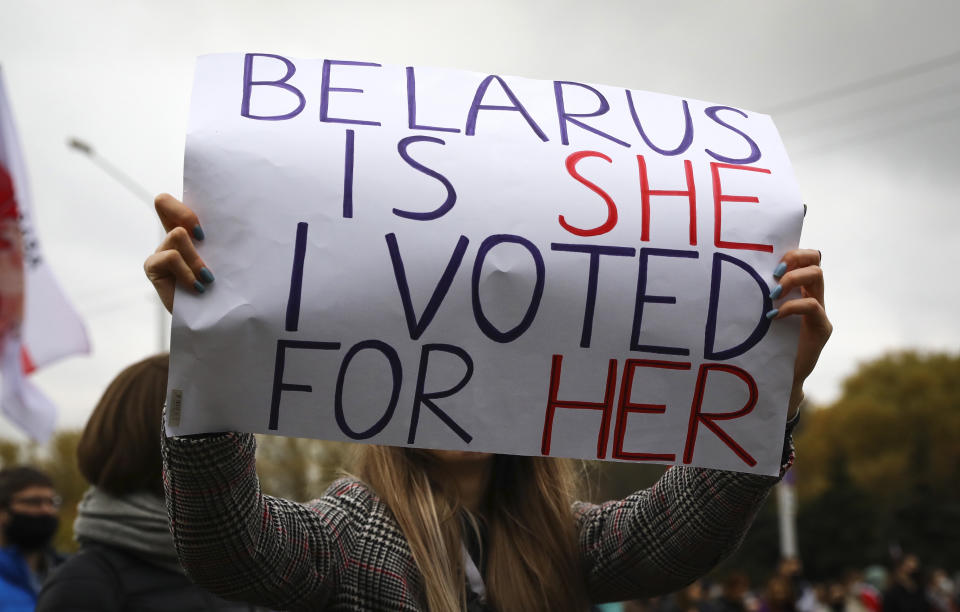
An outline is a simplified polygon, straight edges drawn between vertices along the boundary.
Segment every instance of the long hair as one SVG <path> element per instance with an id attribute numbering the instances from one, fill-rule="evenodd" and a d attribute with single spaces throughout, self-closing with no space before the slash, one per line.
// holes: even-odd
<path id="1" fill-rule="evenodd" d="M 482 517 L 486 530 L 485 550 L 481 553 L 485 560 L 485 586 L 489 603 L 500 612 L 585 610 L 588 604 L 576 540 L 576 532 L 571 506 L 578 481 L 571 461 L 565 459 L 496 455 L 493 459 L 487 507 Z M 390 509 L 406 537 L 415 561 L 424 579 L 427 607 L 434 612 L 465 610 L 465 570 L 462 557 L 464 528 L 475 528 L 477 519 L 466 514 L 453 495 L 430 478 L 430 454 L 416 449 L 367 445 L 360 448 L 355 466 L 357 476 L 373 488 Z"/>

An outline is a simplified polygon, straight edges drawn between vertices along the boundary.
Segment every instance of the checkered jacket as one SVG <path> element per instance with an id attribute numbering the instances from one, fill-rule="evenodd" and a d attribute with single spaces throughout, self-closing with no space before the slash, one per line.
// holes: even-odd
<path id="1" fill-rule="evenodd" d="M 317 500 L 303 504 L 261 494 L 255 470 L 255 440 L 251 434 L 228 433 L 198 438 L 171 438 L 164 441 L 164 477 L 170 521 L 180 561 L 194 582 L 222 596 L 283 610 L 426 610 L 424 585 L 405 538 L 388 508 L 368 486 L 354 479 L 339 479 Z M 776 478 L 687 467 L 673 467 L 652 487 L 621 500 L 598 505 L 577 502 L 572 510 L 578 525 L 580 551 L 588 593 L 594 602 L 623 600 L 675 591 L 708 571 L 739 544 Z"/>

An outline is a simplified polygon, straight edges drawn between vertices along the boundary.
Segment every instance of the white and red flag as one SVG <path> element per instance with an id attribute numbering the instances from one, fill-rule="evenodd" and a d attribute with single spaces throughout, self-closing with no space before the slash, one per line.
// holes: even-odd
<path id="1" fill-rule="evenodd" d="M 23 429 L 28 436 L 41 442 L 49 438 L 55 428 L 57 408 L 26 376 L 34 370 L 68 355 L 89 352 L 89 342 L 82 320 L 64 295 L 42 253 L 33 220 L 30 194 L 24 161 L 3 79 L 0 71 L 0 370 L 2 389 L 0 408 L 8 419 Z"/>

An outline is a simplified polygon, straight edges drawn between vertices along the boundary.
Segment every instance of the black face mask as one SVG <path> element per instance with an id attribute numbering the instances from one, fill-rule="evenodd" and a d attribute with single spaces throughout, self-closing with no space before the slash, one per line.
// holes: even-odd
<path id="1" fill-rule="evenodd" d="M 5 526 L 4 534 L 8 543 L 26 551 L 34 551 L 46 548 L 50 542 L 58 527 L 59 521 L 57 516 L 46 514 L 37 515 L 11 512 L 9 523 Z"/>

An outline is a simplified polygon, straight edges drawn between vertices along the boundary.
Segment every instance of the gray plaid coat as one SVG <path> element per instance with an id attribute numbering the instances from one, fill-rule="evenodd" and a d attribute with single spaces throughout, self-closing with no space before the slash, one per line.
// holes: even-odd
<path id="1" fill-rule="evenodd" d="M 171 438 L 164 441 L 164 477 L 170 521 L 180 561 L 194 582 L 222 596 L 283 610 L 425 610 L 423 581 L 401 530 L 387 507 L 368 486 L 354 479 L 338 479 L 318 500 L 302 504 L 261 494 L 255 467 L 255 440 L 251 434 L 228 433 L 198 438 Z M 584 576 L 591 599 L 596 602 L 624 600 L 674 591 L 697 579 L 737 547 L 776 478 L 686 467 L 670 468 L 655 486 L 621 500 L 598 505 L 577 502 L 572 510 L 577 521 Z"/>

